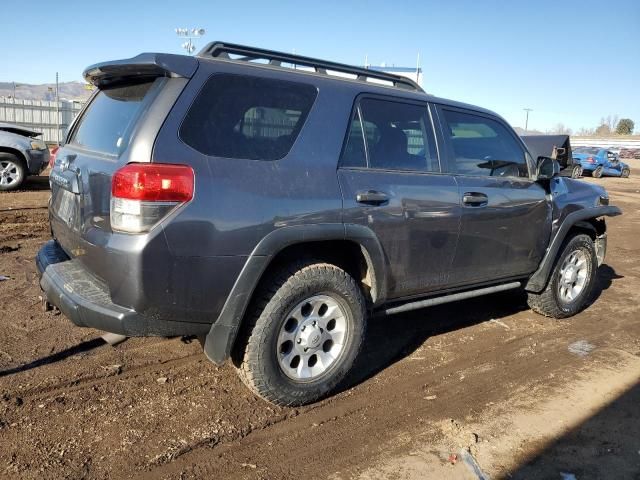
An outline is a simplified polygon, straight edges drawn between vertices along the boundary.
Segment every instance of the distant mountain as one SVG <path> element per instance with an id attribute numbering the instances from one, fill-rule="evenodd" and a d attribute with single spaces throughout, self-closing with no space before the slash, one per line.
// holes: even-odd
<path id="1" fill-rule="evenodd" d="M 20 83 L 16 83 L 15 95 L 18 100 L 22 99 L 35 100 L 55 100 L 55 83 L 36 85 Z M 85 101 L 91 94 L 91 90 L 86 89 L 84 82 L 64 82 L 59 84 L 59 98 L 62 99 Z M 11 97 L 14 95 L 14 87 L 13 82 L 0 82 L 0 96 Z"/>

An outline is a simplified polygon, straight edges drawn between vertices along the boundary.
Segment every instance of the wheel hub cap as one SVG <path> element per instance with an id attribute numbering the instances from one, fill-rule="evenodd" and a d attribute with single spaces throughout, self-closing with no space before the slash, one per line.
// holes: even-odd
<path id="1" fill-rule="evenodd" d="M 322 328 L 319 327 L 316 320 L 310 321 L 306 321 L 307 325 L 303 325 L 304 328 L 301 331 L 298 336 L 298 340 L 301 342 L 297 342 L 301 347 L 305 347 L 310 349 L 317 348 L 321 342 L 322 337 L 324 332 Z"/>
<path id="2" fill-rule="evenodd" d="M 577 271 L 575 267 L 574 266 L 570 266 L 565 273 L 565 283 L 575 283 L 577 276 Z"/>
<path id="3" fill-rule="evenodd" d="M 289 378 L 299 381 L 310 381 L 320 376 L 333 366 L 342 354 L 347 335 L 347 318 L 343 308 L 336 299 L 328 295 L 316 295 L 301 302 L 290 311 L 279 332 L 276 355 L 281 369 Z"/>

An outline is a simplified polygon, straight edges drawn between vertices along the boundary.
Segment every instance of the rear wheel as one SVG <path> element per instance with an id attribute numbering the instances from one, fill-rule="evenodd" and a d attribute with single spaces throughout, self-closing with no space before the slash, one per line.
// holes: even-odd
<path id="1" fill-rule="evenodd" d="M 23 161 L 14 155 L 9 153 L 0 153 L 0 191 L 8 191 L 17 189 L 24 181 L 26 177 L 26 170 Z"/>
<path id="2" fill-rule="evenodd" d="M 602 166 L 598 166 L 593 172 L 592 176 L 596 178 L 601 178 L 603 174 L 603 168 Z"/>
<path id="3" fill-rule="evenodd" d="M 571 178 L 580 178 L 582 175 L 582 170 L 581 166 L 577 165 L 575 165 L 572 170 Z"/>
<path id="4" fill-rule="evenodd" d="M 234 356 L 234 362 L 243 381 L 251 390 L 266 400 L 279 405 L 302 405 L 316 401 L 330 393 L 347 374 L 360 350 L 365 333 L 366 323 L 365 300 L 359 287 L 351 276 L 335 265 L 311 261 L 306 261 L 285 267 L 268 280 L 253 302 L 244 341 Z"/>
<path id="5" fill-rule="evenodd" d="M 588 235 L 580 234 L 574 236 L 565 242 L 564 247 L 558 257 L 554 268 L 545 290 L 540 293 L 528 293 L 528 304 L 535 311 L 543 315 L 555 318 L 564 318 L 575 315 L 585 307 L 591 297 L 597 271 L 597 260 L 593 241 Z"/>
<path id="6" fill-rule="evenodd" d="M 628 178 L 630 175 L 630 169 L 628 168 L 624 168 L 621 173 L 621 177 L 626 178 Z"/>

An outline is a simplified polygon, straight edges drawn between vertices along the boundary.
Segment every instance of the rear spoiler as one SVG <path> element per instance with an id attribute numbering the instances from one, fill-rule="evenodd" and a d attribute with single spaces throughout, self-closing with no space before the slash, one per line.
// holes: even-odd
<path id="1" fill-rule="evenodd" d="M 195 58 L 181 55 L 158 53 L 143 53 L 133 58 L 103 62 L 92 65 L 86 68 L 83 75 L 87 82 L 99 87 L 118 82 L 132 76 L 153 77 L 161 76 L 191 78 L 197 68 L 198 62 Z"/>

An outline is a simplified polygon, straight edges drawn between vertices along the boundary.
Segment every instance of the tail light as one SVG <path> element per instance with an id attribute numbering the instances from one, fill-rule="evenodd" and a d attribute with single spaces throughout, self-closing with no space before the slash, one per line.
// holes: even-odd
<path id="1" fill-rule="evenodd" d="M 57 154 L 58 151 L 60 147 L 58 146 L 54 146 L 56 147 L 53 147 L 50 153 L 49 167 L 52 168 L 55 166 L 55 162 Z"/>
<path id="2" fill-rule="evenodd" d="M 595 161 L 594 157 L 587 157 L 586 161 L 590 163 L 595 163 Z"/>
<path id="3" fill-rule="evenodd" d="M 194 190 L 194 173 L 191 167 L 184 165 L 141 163 L 130 163 L 115 172 L 112 179 L 111 206 L 110 215 L 111 225 L 113 230 L 131 233 L 142 233 L 148 231 L 163 218 L 176 207 L 189 201 L 193 198 Z"/>

